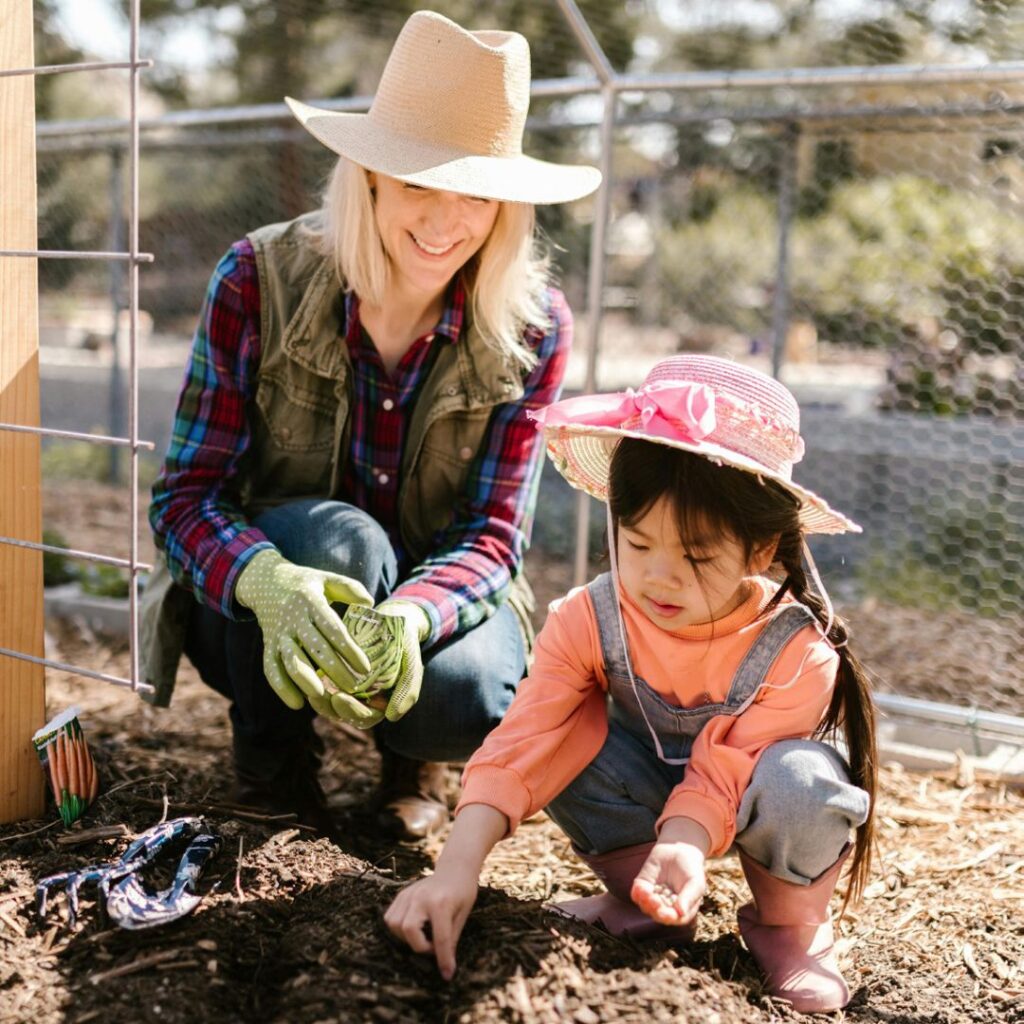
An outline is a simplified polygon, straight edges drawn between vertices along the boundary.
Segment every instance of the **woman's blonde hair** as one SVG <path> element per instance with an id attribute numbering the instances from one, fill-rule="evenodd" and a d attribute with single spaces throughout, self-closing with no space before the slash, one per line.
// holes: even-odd
<path id="1" fill-rule="evenodd" d="M 461 271 L 472 318 L 488 345 L 527 368 L 536 363 L 536 355 L 523 341 L 524 332 L 529 326 L 546 331 L 550 325 L 542 300 L 548 280 L 549 260 L 536 246 L 534 207 L 529 204 L 501 202 L 493 229 L 486 242 Z M 374 200 L 365 169 L 343 157 L 337 163 L 326 188 L 323 201 L 324 222 L 320 238 L 321 251 L 332 258 L 340 281 L 367 303 L 379 306 L 386 298 L 389 266 L 374 214 Z"/>

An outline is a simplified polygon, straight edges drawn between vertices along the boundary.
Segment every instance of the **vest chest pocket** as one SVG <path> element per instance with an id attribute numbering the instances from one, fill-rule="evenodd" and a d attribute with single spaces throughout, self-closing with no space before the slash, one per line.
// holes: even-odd
<path id="1" fill-rule="evenodd" d="M 419 472 L 434 476 L 456 496 L 461 491 L 484 437 L 492 410 L 480 409 L 467 412 L 459 412 L 440 418 L 432 424 L 425 436 L 418 468 Z"/>
<path id="2" fill-rule="evenodd" d="M 470 469 L 478 453 L 489 421 L 491 409 L 480 409 L 455 413 L 439 418 L 429 427 L 415 462 L 410 466 L 403 488 L 403 537 L 415 557 L 424 557 L 435 533 L 451 524 L 454 512 L 464 492 Z"/>
<path id="3" fill-rule="evenodd" d="M 256 403 L 263 419 L 269 441 L 281 451 L 298 454 L 330 451 L 333 442 L 337 403 L 330 389 L 322 393 L 264 376 L 260 381 L 256 395 Z"/>

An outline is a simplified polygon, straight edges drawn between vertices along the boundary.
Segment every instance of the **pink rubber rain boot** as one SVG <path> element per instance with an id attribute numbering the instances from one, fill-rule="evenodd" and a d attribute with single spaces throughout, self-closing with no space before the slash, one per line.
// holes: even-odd
<path id="1" fill-rule="evenodd" d="M 774 996 L 789 1001 L 797 1011 L 805 1013 L 832 1011 L 844 1007 L 850 1000 L 849 989 L 839 970 L 834 951 L 834 939 L 829 904 L 842 867 L 851 849 L 849 843 L 836 862 L 807 887 L 775 878 L 758 862 L 740 850 L 741 864 L 754 899 L 738 910 L 739 929 L 745 943 L 766 976 L 768 989 Z"/>
<path id="2" fill-rule="evenodd" d="M 630 895 L 632 884 L 653 847 L 653 842 L 616 849 L 603 854 L 583 854 L 576 848 L 576 853 L 604 883 L 609 892 L 550 905 L 551 909 L 590 924 L 600 923 L 610 934 L 635 940 L 662 939 L 683 942 L 691 942 L 696 931 L 696 921 L 684 926 L 666 926 L 655 921 L 632 902 Z"/>

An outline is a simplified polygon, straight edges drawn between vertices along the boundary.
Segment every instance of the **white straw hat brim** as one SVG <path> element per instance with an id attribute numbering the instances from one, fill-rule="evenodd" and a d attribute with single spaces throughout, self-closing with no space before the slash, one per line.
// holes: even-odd
<path id="1" fill-rule="evenodd" d="M 860 533 L 861 527 L 841 513 L 831 508 L 825 500 L 783 476 L 766 469 L 764 465 L 739 453 L 705 441 L 692 443 L 670 440 L 639 431 L 625 430 L 619 427 L 575 426 L 561 424 L 544 428 L 548 453 L 559 472 L 571 485 L 602 501 L 607 501 L 610 463 L 615 447 L 622 438 L 630 437 L 695 453 L 712 461 L 754 474 L 763 479 L 772 479 L 789 491 L 801 502 L 799 521 L 807 533 L 823 534 Z"/>
<path id="2" fill-rule="evenodd" d="M 286 97 L 286 102 L 300 123 L 319 141 L 331 150 L 365 168 L 417 185 L 502 201 L 544 204 L 567 202 L 584 197 L 597 189 L 601 182 L 601 172 L 592 167 L 552 163 L 523 155 L 497 157 L 469 154 L 462 150 L 396 133 L 366 114 L 327 111 Z"/>

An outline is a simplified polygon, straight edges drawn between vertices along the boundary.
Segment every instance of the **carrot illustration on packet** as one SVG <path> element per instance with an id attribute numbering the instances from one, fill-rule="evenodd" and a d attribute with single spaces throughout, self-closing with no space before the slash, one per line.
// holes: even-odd
<path id="1" fill-rule="evenodd" d="M 74 706 L 58 715 L 35 733 L 32 741 L 49 780 L 58 812 L 66 826 L 80 818 L 98 793 L 99 785 L 98 774 L 78 717 L 80 709 Z"/>

